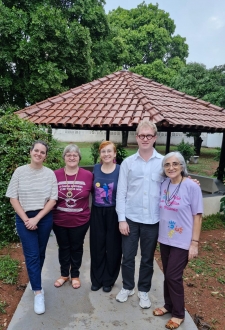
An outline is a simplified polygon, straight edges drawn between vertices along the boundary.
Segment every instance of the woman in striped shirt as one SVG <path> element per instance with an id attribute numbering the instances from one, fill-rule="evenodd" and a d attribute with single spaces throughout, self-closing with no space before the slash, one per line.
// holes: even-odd
<path id="1" fill-rule="evenodd" d="M 31 163 L 16 168 L 10 181 L 6 194 L 6 196 L 10 198 L 10 202 L 16 213 L 16 224 L 17 232 L 22 243 L 25 260 L 31 287 L 34 292 L 34 311 L 38 314 L 42 314 L 45 312 L 44 293 L 41 281 L 41 272 L 45 257 L 46 248 L 53 222 L 52 215 L 52 210 L 58 197 L 57 183 L 55 175 L 53 171 L 42 165 L 47 156 L 48 148 L 46 143 L 42 141 L 35 141 L 30 150 Z"/>

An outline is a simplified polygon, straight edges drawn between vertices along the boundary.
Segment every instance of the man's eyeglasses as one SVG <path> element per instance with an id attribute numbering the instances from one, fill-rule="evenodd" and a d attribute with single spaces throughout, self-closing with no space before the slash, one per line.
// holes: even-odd
<path id="1" fill-rule="evenodd" d="M 142 134 L 138 135 L 139 139 L 144 140 L 146 137 L 147 140 L 151 140 L 155 135 L 148 134 L 148 135 L 147 135 Z"/>
<path id="2" fill-rule="evenodd" d="M 166 163 L 162 166 L 166 169 L 168 169 L 172 166 L 174 168 L 176 168 L 180 166 L 178 165 L 183 165 L 177 162 L 172 162 L 174 163 Z"/>

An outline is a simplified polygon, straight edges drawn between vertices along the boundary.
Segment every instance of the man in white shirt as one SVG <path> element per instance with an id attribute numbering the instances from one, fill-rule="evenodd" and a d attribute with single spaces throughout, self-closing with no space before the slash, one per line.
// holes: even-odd
<path id="1" fill-rule="evenodd" d="M 121 165 L 117 189 L 116 206 L 119 222 L 119 228 L 122 235 L 122 250 L 123 254 L 122 269 L 123 287 L 116 297 L 116 301 L 123 302 L 127 301 L 128 297 L 134 294 L 134 290 L 135 284 L 134 280 L 135 266 L 135 257 L 137 253 L 139 239 L 140 239 L 141 257 L 138 285 L 138 296 L 140 299 L 139 305 L 143 308 L 150 308 L 151 304 L 148 294 L 150 290 L 153 271 L 154 254 L 157 242 L 159 222 L 159 210 L 160 190 L 161 182 L 165 179 L 160 175 L 163 156 L 156 151 L 153 146 L 156 140 L 157 128 L 153 122 L 147 121 L 143 121 L 139 123 L 136 132 L 136 137 L 139 148 L 137 153 L 125 159 Z"/>

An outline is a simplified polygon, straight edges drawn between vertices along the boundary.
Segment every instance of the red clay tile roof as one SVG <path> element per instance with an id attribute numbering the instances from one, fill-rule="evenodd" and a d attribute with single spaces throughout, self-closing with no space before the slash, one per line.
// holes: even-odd
<path id="1" fill-rule="evenodd" d="M 109 75 L 78 87 L 28 107 L 16 112 L 22 118 L 27 119 L 37 124 L 50 124 L 55 128 L 97 129 L 126 130 L 134 130 L 139 122 L 145 118 L 149 119 L 156 123 L 159 130 L 186 131 L 194 130 L 205 131 L 225 131 L 225 109 L 219 107 L 185 94 L 141 76 L 128 71 L 119 71 Z"/>

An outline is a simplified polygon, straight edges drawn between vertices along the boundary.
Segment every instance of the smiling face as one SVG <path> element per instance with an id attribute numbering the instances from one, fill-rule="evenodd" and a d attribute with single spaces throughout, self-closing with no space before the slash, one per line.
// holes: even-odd
<path id="1" fill-rule="evenodd" d="M 78 166 L 80 159 L 79 155 L 78 153 L 73 151 L 74 152 L 69 152 L 65 153 L 64 159 L 66 167 L 72 168 L 76 168 Z"/>
<path id="2" fill-rule="evenodd" d="M 31 161 L 31 165 L 34 165 L 35 167 L 40 166 L 42 166 L 43 163 L 46 158 L 47 154 L 47 151 L 46 146 L 40 143 L 36 143 L 33 148 L 34 149 L 30 150 Z"/>
<path id="3" fill-rule="evenodd" d="M 139 148 L 139 150 L 140 152 L 149 151 L 147 152 L 151 151 L 156 140 L 156 136 L 154 130 L 150 127 L 146 125 L 141 127 L 140 128 L 137 135 L 136 134 L 136 138 Z"/>
<path id="4" fill-rule="evenodd" d="M 101 160 L 103 164 L 113 164 L 113 162 L 116 156 L 116 153 L 114 149 L 114 145 L 110 143 L 111 144 L 106 145 L 105 147 L 101 148 L 100 153 L 100 160 Z"/>
<path id="5" fill-rule="evenodd" d="M 176 183 L 180 182 L 180 181 L 182 177 L 182 173 L 181 175 L 182 170 L 182 166 L 178 158 L 174 156 L 171 157 L 167 159 L 165 164 L 164 165 L 164 169 L 166 176 L 170 178 L 172 183 Z"/>

